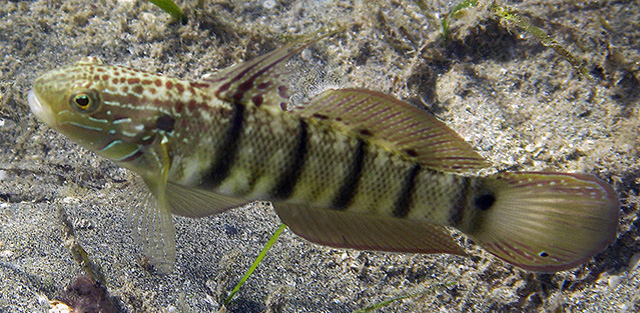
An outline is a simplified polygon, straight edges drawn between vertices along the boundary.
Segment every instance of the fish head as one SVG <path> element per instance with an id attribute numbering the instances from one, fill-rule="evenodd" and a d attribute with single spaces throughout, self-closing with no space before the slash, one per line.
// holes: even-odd
<path id="1" fill-rule="evenodd" d="M 126 163 L 141 156 L 144 147 L 149 145 L 156 139 L 159 132 L 169 132 L 173 130 L 173 119 L 157 107 L 149 104 L 152 100 L 142 92 L 142 77 L 149 77 L 155 75 L 123 67 L 106 65 L 98 58 L 90 57 L 68 66 L 50 71 L 37 78 L 32 89 L 28 95 L 28 103 L 35 116 L 50 127 L 86 148 L 117 162 Z"/>

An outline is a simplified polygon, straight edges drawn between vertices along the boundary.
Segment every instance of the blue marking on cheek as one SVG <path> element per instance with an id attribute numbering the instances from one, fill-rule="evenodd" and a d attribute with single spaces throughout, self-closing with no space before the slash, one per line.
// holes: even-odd
<path id="1" fill-rule="evenodd" d="M 107 124 L 109 123 L 108 120 L 104 119 L 99 119 L 89 116 L 88 119 L 95 122 Z"/>
<path id="2" fill-rule="evenodd" d="M 118 140 L 113 140 L 103 148 L 98 151 L 104 151 L 108 150 L 113 147 L 117 145 L 122 143 L 122 141 Z"/>
<path id="3" fill-rule="evenodd" d="M 122 119 L 115 120 L 111 123 L 115 125 L 116 125 L 124 123 L 128 123 L 132 122 L 131 118 L 120 118 Z"/>
<path id="4" fill-rule="evenodd" d="M 116 160 L 116 161 L 123 162 L 127 162 L 132 161 L 136 159 L 142 155 L 142 152 L 139 147 L 138 148 L 134 150 L 130 153 L 126 155 L 121 158 Z"/>
<path id="5" fill-rule="evenodd" d="M 95 127 L 90 126 L 75 122 L 68 122 L 68 124 L 81 128 L 89 130 L 98 131 L 102 131 L 105 129 L 101 128 Z"/>

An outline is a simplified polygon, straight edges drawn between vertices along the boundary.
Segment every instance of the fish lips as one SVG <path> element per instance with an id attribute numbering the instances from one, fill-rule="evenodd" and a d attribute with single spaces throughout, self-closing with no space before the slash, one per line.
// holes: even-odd
<path id="1" fill-rule="evenodd" d="M 49 126 L 53 128 L 55 124 L 55 121 L 53 113 L 49 106 L 43 104 L 37 95 L 34 90 L 30 90 L 27 97 L 29 106 L 33 114 L 40 120 Z"/>

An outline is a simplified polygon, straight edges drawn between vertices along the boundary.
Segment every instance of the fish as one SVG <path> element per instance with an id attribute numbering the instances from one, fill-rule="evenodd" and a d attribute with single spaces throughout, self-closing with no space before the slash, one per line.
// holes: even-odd
<path id="1" fill-rule="evenodd" d="M 284 62 L 327 35 L 299 38 L 278 49 L 195 80 L 180 79 L 118 65 L 108 65 L 96 57 L 86 57 L 75 63 L 46 72 L 36 79 L 27 97 L 31 112 L 46 125 L 87 149 L 137 174 L 143 182 L 129 213 L 134 235 L 143 253 L 159 272 L 171 272 L 176 255 L 172 214 L 196 218 L 212 215 L 256 201 L 270 201 L 279 217 L 294 233 L 311 242 L 330 247 L 405 253 L 444 253 L 463 256 L 469 255 L 453 237 L 451 228 L 458 230 L 484 249 L 509 264 L 533 272 L 554 272 L 580 266 L 615 241 L 620 212 L 618 196 L 611 186 L 593 175 L 584 173 L 530 172 L 499 172 L 488 175 L 474 174 L 491 165 L 453 130 L 424 110 L 382 92 L 358 88 L 328 89 L 301 103 L 291 103 Z"/>

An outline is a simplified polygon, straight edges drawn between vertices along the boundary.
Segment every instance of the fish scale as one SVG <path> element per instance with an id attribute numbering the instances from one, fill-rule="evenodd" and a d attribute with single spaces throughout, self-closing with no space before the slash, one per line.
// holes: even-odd
<path id="1" fill-rule="evenodd" d="M 218 213 L 254 200 L 271 200 L 277 214 L 295 233 L 315 243 L 337 247 L 398 252 L 466 254 L 453 238 L 447 227 L 457 228 L 488 251 L 507 262 L 529 270 L 550 272 L 571 268 L 585 262 L 615 240 L 619 214 L 618 196 L 610 186 L 592 175 L 576 173 L 518 172 L 476 176 L 471 172 L 489 165 L 458 134 L 429 114 L 389 95 L 365 89 L 328 89 L 302 105 L 290 106 L 281 63 L 325 36 L 318 36 L 299 40 L 257 58 L 193 81 L 173 78 L 124 67 L 106 65 L 98 58 L 86 58 L 75 64 L 48 72 L 37 79 L 28 97 L 32 112 L 49 126 L 89 149 L 138 174 L 144 182 L 131 213 L 134 231 L 143 251 L 160 272 L 171 271 L 175 257 L 175 231 L 170 214 L 199 217 Z"/>

